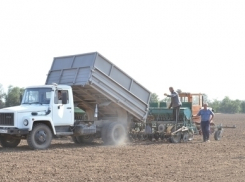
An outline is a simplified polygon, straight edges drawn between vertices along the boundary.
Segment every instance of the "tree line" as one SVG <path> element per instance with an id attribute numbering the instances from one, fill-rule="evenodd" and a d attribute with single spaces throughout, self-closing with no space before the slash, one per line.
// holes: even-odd
<path id="1" fill-rule="evenodd" d="M 216 99 L 212 101 L 209 102 L 209 106 L 213 108 L 215 112 L 226 113 L 245 113 L 245 101 L 239 100 L 238 99 L 234 100 L 231 99 L 227 96 L 222 100 L 221 101 Z"/>
<path id="2" fill-rule="evenodd" d="M 14 106 L 20 105 L 20 97 L 23 93 L 24 92 L 24 88 L 15 87 L 11 85 L 8 87 L 8 91 L 5 93 L 2 85 L 0 83 L 0 108 L 2 108 Z"/>
<path id="3" fill-rule="evenodd" d="M 214 99 L 216 100 L 210 101 L 212 100 L 208 100 L 209 107 L 210 107 L 215 111 L 213 112 L 220 113 L 245 113 L 245 101 L 236 99 L 237 100 L 233 100 L 231 99 L 227 96 L 225 96 L 224 99 L 220 100 Z M 166 100 L 166 98 L 162 100 L 161 101 L 156 93 L 154 93 L 151 95 L 150 102 L 165 102 Z"/>

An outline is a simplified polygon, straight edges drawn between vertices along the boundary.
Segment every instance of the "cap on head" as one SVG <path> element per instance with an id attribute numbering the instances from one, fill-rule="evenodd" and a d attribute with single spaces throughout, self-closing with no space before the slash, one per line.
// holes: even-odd
<path id="1" fill-rule="evenodd" d="M 169 87 L 170 92 L 171 91 L 174 91 L 173 87 Z"/>

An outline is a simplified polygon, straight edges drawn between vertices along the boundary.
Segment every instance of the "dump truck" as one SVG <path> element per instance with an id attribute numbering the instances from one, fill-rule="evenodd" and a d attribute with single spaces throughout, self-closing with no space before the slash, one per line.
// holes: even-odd
<path id="1" fill-rule="evenodd" d="M 79 144 L 87 142 L 91 142 L 94 138 L 102 138 L 103 142 L 107 144 L 117 144 L 125 141 L 127 137 L 130 126 L 135 122 L 145 122 L 148 114 L 151 92 L 107 59 L 97 52 L 67 56 L 57 57 L 54 58 L 49 72 L 46 79 L 45 85 L 30 86 L 25 88 L 21 103 L 19 106 L 0 109 L 0 143 L 2 147 L 17 147 L 21 140 L 27 140 L 28 146 L 32 149 L 48 149 L 54 136 L 70 136 L 75 143 Z M 75 117 L 74 112 L 77 107 L 86 112 L 86 118 Z"/>

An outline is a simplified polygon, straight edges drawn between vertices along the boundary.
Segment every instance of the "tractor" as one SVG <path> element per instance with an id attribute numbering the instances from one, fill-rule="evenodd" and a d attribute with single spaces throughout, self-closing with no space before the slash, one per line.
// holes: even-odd
<path id="1" fill-rule="evenodd" d="M 147 123 L 134 123 L 134 126 L 131 126 L 132 129 L 130 135 L 133 139 L 144 140 L 148 139 L 150 140 L 154 139 L 159 141 L 159 139 L 168 141 L 172 143 L 186 142 L 192 140 L 195 134 L 202 135 L 200 124 L 201 120 L 200 116 L 195 117 L 199 110 L 202 109 L 204 103 L 207 102 L 207 98 L 205 94 L 200 93 L 196 93 L 180 92 L 179 94 L 182 104 L 180 108 L 179 118 L 177 122 L 173 120 L 173 109 L 168 109 L 170 102 L 170 98 L 166 99 L 165 102 L 158 102 L 150 103 L 149 106 L 148 116 L 146 122 Z M 235 126 L 231 127 L 224 126 L 220 125 L 216 126 L 213 120 L 210 124 L 210 134 L 214 134 L 214 140 L 220 140 L 224 128 L 235 128 Z M 213 110 L 209 106 L 209 109 Z"/>

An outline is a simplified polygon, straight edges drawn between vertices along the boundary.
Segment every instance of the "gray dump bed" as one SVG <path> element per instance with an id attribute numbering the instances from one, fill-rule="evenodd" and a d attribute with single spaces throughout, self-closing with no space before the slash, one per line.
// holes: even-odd
<path id="1" fill-rule="evenodd" d="M 122 108 L 140 120 L 145 120 L 148 111 L 148 106 L 150 98 L 150 92 L 128 75 L 100 54 L 96 52 L 92 53 L 82 54 L 62 57 L 58 57 L 54 58 L 51 68 L 47 77 L 46 84 L 50 84 L 54 83 L 72 86 L 73 90 L 74 98 L 74 102 L 77 103 L 80 108 L 85 109 L 94 108 L 95 104 L 101 106 L 111 102 L 116 103 L 116 105 Z"/>

